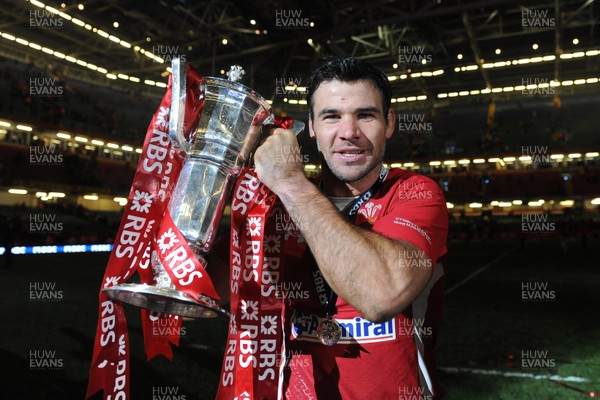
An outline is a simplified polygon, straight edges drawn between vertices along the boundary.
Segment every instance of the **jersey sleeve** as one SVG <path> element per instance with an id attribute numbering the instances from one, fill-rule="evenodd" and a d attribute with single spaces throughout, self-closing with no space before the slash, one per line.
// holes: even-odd
<path id="1" fill-rule="evenodd" d="M 446 204 L 444 196 L 438 185 L 432 180 L 424 176 L 415 174 L 402 181 L 398 184 L 392 199 L 387 213 L 374 223 L 372 230 L 387 237 L 406 241 L 416 246 L 423 251 L 434 264 L 447 252 L 446 244 L 448 231 L 448 217 Z"/>

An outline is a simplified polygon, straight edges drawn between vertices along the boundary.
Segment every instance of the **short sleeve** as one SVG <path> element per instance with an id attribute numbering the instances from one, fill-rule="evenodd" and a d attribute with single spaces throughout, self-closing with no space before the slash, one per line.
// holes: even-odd
<path id="1" fill-rule="evenodd" d="M 390 238 L 407 241 L 421 249 L 434 264 L 447 252 L 446 244 L 448 231 L 448 214 L 444 196 L 438 185 L 432 180 L 422 175 L 414 174 L 398 183 L 386 213 L 374 223 L 372 230 Z"/>

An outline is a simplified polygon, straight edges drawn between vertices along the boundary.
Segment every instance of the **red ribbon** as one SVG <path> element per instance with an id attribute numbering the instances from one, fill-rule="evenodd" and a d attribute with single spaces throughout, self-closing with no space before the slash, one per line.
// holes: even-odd
<path id="1" fill-rule="evenodd" d="M 212 282 L 201 263 L 190 248 L 185 237 L 181 233 L 174 223 L 168 210 L 166 210 L 161 222 L 161 226 L 158 232 L 157 239 L 158 248 L 157 254 L 163 266 L 170 277 L 177 290 L 187 294 L 194 299 L 198 299 L 199 292 L 219 300 L 219 297 Z"/>
<path id="2" fill-rule="evenodd" d="M 274 119 L 274 125 L 285 129 L 290 129 L 292 126 L 293 121 L 294 120 L 289 117 L 275 116 Z"/>
<path id="3" fill-rule="evenodd" d="M 161 225 L 161 220 L 167 209 L 171 192 L 175 186 L 184 161 L 183 154 L 174 147 L 169 135 L 170 106 L 173 82 L 170 78 L 167 91 L 148 128 L 140 158 L 116 240 L 104 276 L 102 289 L 124 283 L 137 271 L 142 283 L 154 284 L 150 264 L 150 255 L 156 248 L 155 237 L 160 228 L 168 226 L 168 222 Z M 126 318 L 121 304 L 112 301 L 100 290 L 99 298 L 100 304 L 97 328 L 86 398 L 90 397 L 102 389 L 105 399 L 129 399 L 129 345 Z M 145 346 L 148 359 L 160 354 L 172 359 L 171 343 L 178 346 L 181 318 L 142 310 Z M 186 99 L 183 126 L 187 137 L 197 124 L 203 104 L 200 88 L 201 76 L 189 66 L 186 75 Z M 177 267 L 181 264 L 189 265 L 190 254 L 186 253 L 187 259 L 182 259 L 179 264 L 173 263 L 169 272 L 189 278 L 193 271 L 198 271 L 201 275 L 204 270 L 197 260 L 192 262 L 194 268 L 183 273 Z M 203 280 L 202 284 L 194 281 L 194 288 L 201 291 L 209 285 Z M 175 226 L 174 230 L 181 240 L 182 236 Z"/>
<path id="4" fill-rule="evenodd" d="M 282 394 L 283 369 L 285 365 L 284 336 L 284 306 L 283 299 L 276 296 L 280 271 L 281 257 L 283 246 L 283 233 L 275 228 L 275 219 L 270 215 L 277 197 L 258 180 L 256 173 L 252 168 L 247 168 L 242 171 L 234 189 L 232 204 L 230 274 L 230 312 L 231 316 L 225 354 L 217 400 L 274 399 L 281 398 Z M 285 117 L 275 117 L 275 125 L 288 129 L 292 126 L 293 119 Z M 265 236 L 265 232 L 276 232 Z"/>
<path id="5" fill-rule="evenodd" d="M 236 184 L 232 202 L 230 300 L 230 310 L 231 316 L 225 356 L 217 399 L 276 399 L 279 386 L 283 337 L 282 328 L 282 300 L 275 297 L 280 261 L 281 246 L 273 246 L 266 244 L 264 235 L 267 224 L 273 224 L 273 220 L 268 218 L 276 198 L 258 179 L 254 171 L 246 167 L 241 174 Z M 274 241 L 281 243 L 282 239 L 280 234 Z"/>

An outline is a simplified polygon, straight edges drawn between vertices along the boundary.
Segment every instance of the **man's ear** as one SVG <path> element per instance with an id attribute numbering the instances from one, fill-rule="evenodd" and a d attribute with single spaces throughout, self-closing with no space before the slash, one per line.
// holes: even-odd
<path id="1" fill-rule="evenodd" d="M 389 109 L 388 112 L 387 119 L 387 123 L 385 135 L 386 139 L 390 139 L 395 129 L 396 118 L 393 110 Z"/>
<path id="2" fill-rule="evenodd" d="M 310 115 L 309 114 L 308 122 L 309 134 L 311 139 L 314 140 L 316 139 L 316 136 L 314 131 L 313 128 L 312 116 Z"/>

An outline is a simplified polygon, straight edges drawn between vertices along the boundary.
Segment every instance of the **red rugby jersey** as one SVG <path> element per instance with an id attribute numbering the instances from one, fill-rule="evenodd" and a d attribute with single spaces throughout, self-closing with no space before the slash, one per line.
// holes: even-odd
<path id="1" fill-rule="evenodd" d="M 377 399 L 428 400 L 439 399 L 443 392 L 436 379 L 434 345 L 441 318 L 444 272 L 441 260 L 447 251 L 448 218 L 445 200 L 441 190 L 435 182 L 424 176 L 408 171 L 392 168 L 379 190 L 360 209 L 355 222 L 359 225 L 388 237 L 409 242 L 421 249 L 430 259 L 423 262 L 416 260 L 406 261 L 408 267 L 433 266 L 433 274 L 427 286 L 404 311 L 386 323 L 376 324 L 364 319 L 360 313 L 341 298 L 336 301 L 337 312 L 334 316 L 343 328 L 342 338 L 336 345 L 329 347 L 322 345 L 316 336 L 316 330 L 320 320 L 324 317 L 324 310 L 319 300 L 320 272 L 309 267 L 311 258 L 302 237 L 292 230 L 285 240 L 283 251 L 286 257 L 279 286 L 281 293 L 286 299 L 286 317 L 284 325 L 286 337 L 285 363 L 282 367 L 283 391 L 287 399 Z M 274 212 L 282 222 L 287 220 L 280 214 L 285 212 L 279 207 Z"/>

